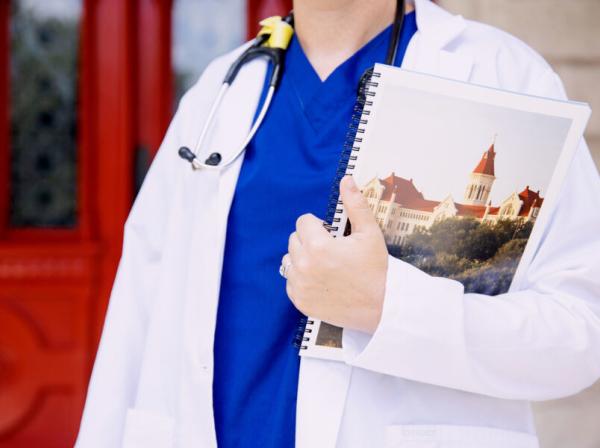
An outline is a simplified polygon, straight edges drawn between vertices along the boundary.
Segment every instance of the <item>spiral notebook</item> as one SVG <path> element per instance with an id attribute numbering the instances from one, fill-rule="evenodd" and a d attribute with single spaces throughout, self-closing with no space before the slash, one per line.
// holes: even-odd
<path id="1" fill-rule="evenodd" d="M 368 202 L 383 232 L 390 255 L 413 265 L 431 275 L 451 278 L 463 283 L 466 293 L 474 292 L 492 296 L 519 288 L 522 275 L 532 258 L 590 114 L 588 104 L 524 95 L 413 72 L 378 63 L 362 84 L 331 193 L 326 219 L 331 236 L 342 238 L 352 232 L 339 195 L 339 182 L 345 174 L 352 175 Z M 343 359 L 343 330 L 309 316 L 301 325 L 296 340 L 301 355 L 338 360 Z"/>

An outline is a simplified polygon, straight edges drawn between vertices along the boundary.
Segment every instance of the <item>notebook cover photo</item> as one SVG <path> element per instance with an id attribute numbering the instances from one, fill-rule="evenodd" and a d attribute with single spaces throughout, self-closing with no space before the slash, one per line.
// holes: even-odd
<path id="1" fill-rule="evenodd" d="M 384 235 L 389 253 L 433 276 L 451 278 L 463 284 L 465 292 L 496 296 L 517 289 L 523 274 L 534 255 L 554 207 L 570 162 L 579 143 L 591 111 L 586 104 L 524 95 L 408 71 L 377 63 L 353 121 L 330 199 L 330 232 L 339 239 L 352 230 L 338 195 L 339 181 L 344 174 L 352 175 L 369 205 Z M 342 329 L 309 317 L 301 344 L 300 355 L 342 360 Z"/>

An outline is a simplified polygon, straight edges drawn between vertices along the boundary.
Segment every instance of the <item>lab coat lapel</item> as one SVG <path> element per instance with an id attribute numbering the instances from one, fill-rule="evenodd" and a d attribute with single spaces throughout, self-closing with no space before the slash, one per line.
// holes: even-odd
<path id="1" fill-rule="evenodd" d="M 265 60 L 258 59 L 247 64 L 240 72 L 236 81 L 232 84 L 229 94 L 225 97 L 222 108 L 222 113 L 216 123 L 216 135 L 213 146 L 217 151 L 221 150 L 225 153 L 235 151 L 247 136 L 256 113 L 266 74 L 267 64 Z M 219 182 L 218 209 L 218 228 L 220 232 L 218 238 L 220 251 L 219 258 L 219 266 L 221 266 L 228 215 L 243 159 L 243 154 L 229 167 L 221 171 Z M 224 160 L 229 156 L 225 155 Z"/>
<path id="2" fill-rule="evenodd" d="M 212 401 L 213 347 L 228 212 L 230 207 L 243 157 L 242 155 L 233 164 L 218 171 L 203 169 L 188 172 L 184 187 L 190 194 L 192 208 L 188 213 L 191 225 L 191 234 L 189 240 L 189 262 L 187 266 L 184 329 L 185 358 L 181 391 L 182 419 L 195 417 L 198 421 L 181 426 L 190 429 L 190 434 L 185 435 L 185 440 L 194 440 L 198 446 L 215 446 L 214 428 L 201 427 L 198 422 L 214 422 Z M 248 134 L 257 105 L 264 80 L 266 63 L 260 60 L 256 60 L 244 66 L 224 100 L 206 144 L 198 153 L 201 161 L 214 151 L 220 152 L 226 161 Z M 185 384 L 190 385 L 195 394 L 191 394 Z"/>
<path id="3" fill-rule="evenodd" d="M 203 347 L 209 351 L 212 360 L 212 344 L 214 333 L 222 264 L 228 215 L 243 157 L 243 154 L 233 164 L 218 171 L 207 174 L 208 170 L 199 170 L 198 174 L 211 177 L 207 184 L 214 185 L 214 197 L 204 203 L 197 203 L 197 207 L 204 209 L 204 220 L 215 223 L 214 228 L 209 229 L 201 236 L 202 244 L 201 254 L 202 264 L 198 266 L 201 271 L 211 271 L 204 282 L 199 286 L 206 291 L 201 305 L 203 313 L 207 314 L 206 321 L 200 330 L 203 334 L 200 341 L 211 341 L 210 344 L 201 343 Z M 221 111 L 216 118 L 215 125 L 203 153 L 208 154 L 214 151 L 221 152 L 224 162 L 236 151 L 250 129 L 263 85 L 266 67 L 266 63 L 261 60 L 255 60 L 244 67 L 231 87 L 221 106 Z"/>
<path id="4" fill-rule="evenodd" d="M 296 433 L 296 444 L 299 448 L 319 446 L 326 447 L 336 447 L 337 436 L 342 419 L 348 387 L 351 379 L 352 369 L 343 363 L 307 358 L 302 358 L 298 394 Z M 468 80 L 473 64 L 472 59 L 452 53 L 444 48 L 452 41 L 458 37 L 465 27 L 464 19 L 459 16 L 453 16 L 428 0 L 415 0 L 418 32 L 411 41 L 404 58 L 402 67 L 412 70 L 463 81 Z"/>
<path id="5" fill-rule="evenodd" d="M 460 16 L 453 15 L 428 0 L 415 0 L 416 16 L 418 31 L 408 46 L 402 67 L 410 70 L 462 81 L 468 81 L 473 65 L 472 58 L 452 52 L 446 49 L 453 40 L 457 39 L 466 27 L 465 20 Z"/>
<path id="6" fill-rule="evenodd" d="M 302 357 L 301 361 L 297 400 L 296 441 L 296 448 L 329 447 L 335 447 L 338 433 L 340 427 L 352 370 L 350 366 L 341 362 Z"/>

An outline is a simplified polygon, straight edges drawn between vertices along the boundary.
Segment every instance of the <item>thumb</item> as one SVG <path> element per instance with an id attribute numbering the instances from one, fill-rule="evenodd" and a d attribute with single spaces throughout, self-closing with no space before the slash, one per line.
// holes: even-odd
<path id="1" fill-rule="evenodd" d="M 340 183 L 340 195 L 352 227 L 352 232 L 368 232 L 375 229 L 378 229 L 378 225 L 366 199 L 359 190 L 352 176 L 347 174 L 342 179 Z"/>

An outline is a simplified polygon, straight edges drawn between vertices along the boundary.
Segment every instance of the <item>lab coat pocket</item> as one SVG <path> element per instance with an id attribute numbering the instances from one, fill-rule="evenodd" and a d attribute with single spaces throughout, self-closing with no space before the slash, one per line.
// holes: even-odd
<path id="1" fill-rule="evenodd" d="M 174 419 L 166 415 L 140 409 L 133 409 L 129 408 L 127 412 L 123 439 L 122 448 L 172 448 L 174 445 Z"/>
<path id="2" fill-rule="evenodd" d="M 539 448 L 537 437 L 526 433 L 496 429 L 497 428 L 451 425 L 392 425 L 386 427 L 384 448 Z"/>

